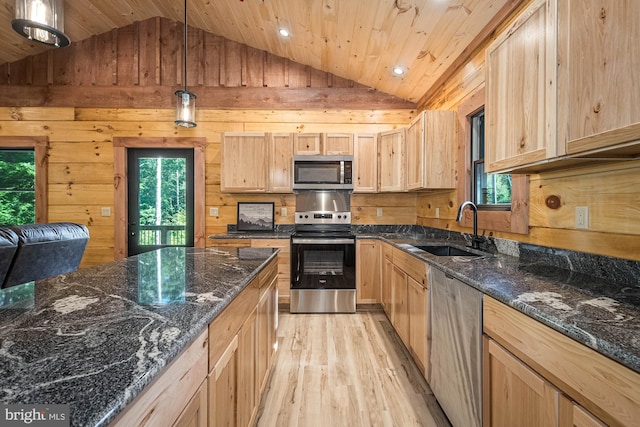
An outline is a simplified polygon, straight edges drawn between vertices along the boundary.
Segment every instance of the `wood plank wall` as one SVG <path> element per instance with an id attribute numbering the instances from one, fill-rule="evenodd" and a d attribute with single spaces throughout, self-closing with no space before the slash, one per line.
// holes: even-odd
<path id="1" fill-rule="evenodd" d="M 490 235 L 535 244 L 636 260 L 640 260 L 640 173 L 640 161 L 602 164 L 544 173 L 530 176 L 529 223 L 529 235 L 486 231 Z M 457 109 L 461 102 L 484 85 L 485 48 L 508 24 L 507 20 L 489 40 L 481 45 L 466 63 L 441 86 L 434 93 L 420 108 L 437 109 Z M 461 228 L 455 220 L 458 208 L 456 190 L 431 194 L 427 193 L 419 195 L 417 203 L 417 224 L 468 232 L 469 228 Z M 590 229 L 586 231 L 574 229 L 576 206 L 589 206 Z M 552 195 L 559 197 L 561 204 L 560 209 L 552 209 L 546 206 L 545 200 Z M 526 1 L 514 16 L 531 2 Z M 440 218 L 435 217 L 435 208 L 439 208 Z M 478 230 L 482 230 L 481 222 Z"/>
<path id="2" fill-rule="evenodd" d="M 146 20 L 74 43 L 67 48 L 49 51 L 14 62 L 0 65 L 0 106 L 51 106 L 138 108 L 172 108 L 175 103 L 174 91 L 184 88 L 183 53 L 183 24 L 160 17 Z M 196 93 L 198 107 L 223 108 L 275 108 L 275 104 L 288 109 L 301 109 L 313 105 L 317 108 L 332 108 L 336 105 L 347 105 L 351 108 L 416 108 L 414 103 L 380 92 L 354 82 L 224 38 L 199 29 L 189 28 L 188 37 L 187 81 L 189 89 Z M 69 92 L 68 86 L 84 87 L 82 92 Z"/>
<path id="3" fill-rule="evenodd" d="M 49 221 L 69 221 L 87 224 L 91 238 L 82 263 L 83 267 L 114 260 L 114 217 L 101 217 L 101 207 L 110 207 L 114 212 L 114 137 L 206 137 L 206 189 L 205 193 L 206 235 L 226 233 L 227 225 L 236 223 L 236 202 L 241 201 L 274 201 L 278 215 L 281 207 L 288 207 L 287 217 L 276 215 L 276 224 L 292 224 L 295 207 L 294 194 L 267 194 L 255 195 L 220 193 L 220 153 L 222 132 L 297 132 L 301 129 L 310 132 L 321 132 L 329 130 L 333 132 L 374 133 L 406 125 L 414 115 L 415 110 L 312 110 L 298 111 L 276 110 L 198 110 L 198 126 L 193 129 L 178 128 L 173 123 L 175 110 L 169 109 L 57 108 L 37 107 L 31 108 L 0 107 L 0 135 L 6 139 L 15 136 L 43 136 L 49 139 L 49 181 L 48 185 Z M 352 196 L 353 223 L 362 224 L 415 224 L 416 194 L 361 195 Z M 208 217 L 209 207 L 219 207 L 219 217 Z M 383 217 L 377 217 L 377 207 L 383 207 Z"/>

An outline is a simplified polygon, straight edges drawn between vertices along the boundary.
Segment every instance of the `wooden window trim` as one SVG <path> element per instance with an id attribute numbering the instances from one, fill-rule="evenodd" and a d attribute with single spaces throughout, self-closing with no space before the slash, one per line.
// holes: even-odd
<path id="1" fill-rule="evenodd" d="M 127 191 L 126 187 L 127 177 L 127 148 L 194 148 L 194 247 L 205 248 L 205 160 L 206 138 L 202 137 L 153 137 L 149 138 L 141 137 L 114 137 L 113 143 L 114 149 L 114 212 L 115 216 L 114 245 L 114 259 L 121 259 L 128 256 L 127 237 L 128 226 L 127 221 Z"/>
<path id="2" fill-rule="evenodd" d="M 0 147 L 7 148 L 33 148 L 35 155 L 35 223 L 48 223 L 48 150 L 49 146 L 48 137 L 44 136 L 0 136 Z"/>
<path id="3" fill-rule="evenodd" d="M 483 230 L 496 231 L 523 234 L 529 234 L 529 176 L 514 174 L 512 178 L 512 202 L 510 211 L 498 211 L 478 210 L 478 229 Z M 471 185 L 472 181 L 471 172 L 471 116 L 480 110 L 485 104 L 485 89 L 483 85 L 458 106 L 458 177 L 457 196 L 458 206 L 466 200 L 471 200 Z M 467 209 L 460 224 L 464 227 L 473 227 L 473 213 Z"/>

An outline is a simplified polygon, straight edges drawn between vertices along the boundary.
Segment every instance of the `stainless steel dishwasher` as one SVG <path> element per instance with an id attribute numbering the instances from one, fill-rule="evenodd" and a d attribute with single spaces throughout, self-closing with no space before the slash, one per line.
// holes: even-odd
<path id="1" fill-rule="evenodd" d="M 482 414 L 481 392 L 482 388 L 482 298 L 481 292 L 435 268 L 430 268 L 429 290 L 431 337 L 431 362 L 430 385 L 438 402 L 454 427 L 468 427 L 481 426 Z"/>

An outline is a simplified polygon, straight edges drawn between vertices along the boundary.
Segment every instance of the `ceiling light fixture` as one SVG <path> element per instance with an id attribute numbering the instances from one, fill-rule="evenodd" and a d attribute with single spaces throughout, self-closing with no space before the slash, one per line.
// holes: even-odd
<path id="1" fill-rule="evenodd" d="M 395 66 L 392 71 L 394 75 L 399 76 L 403 75 L 405 72 L 404 68 L 403 68 L 399 66 Z"/>
<path id="2" fill-rule="evenodd" d="M 290 35 L 289 31 L 288 30 L 284 28 L 280 28 L 279 30 L 279 34 L 284 37 L 289 37 Z"/>
<path id="3" fill-rule="evenodd" d="M 184 86 L 184 90 L 179 90 L 175 92 L 177 99 L 176 119 L 175 124 L 179 126 L 190 128 L 196 127 L 197 125 L 195 121 L 195 103 L 196 95 L 187 89 L 187 37 L 188 33 L 187 18 L 187 0 L 184 0 L 184 7 L 184 70 L 183 74 Z"/>
<path id="4" fill-rule="evenodd" d="M 64 33 L 64 0 L 16 0 L 15 5 L 15 18 L 12 22 L 12 26 L 14 30 L 24 37 L 50 46 L 63 47 L 70 45 L 70 40 Z"/>

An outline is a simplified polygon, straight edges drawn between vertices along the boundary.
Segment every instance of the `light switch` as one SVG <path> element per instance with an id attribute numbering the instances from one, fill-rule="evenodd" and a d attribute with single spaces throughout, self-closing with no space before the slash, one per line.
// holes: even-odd
<path id="1" fill-rule="evenodd" d="M 382 208 L 377 208 L 377 215 L 378 217 L 382 217 L 383 216 L 383 212 Z"/>
<path id="2" fill-rule="evenodd" d="M 101 208 L 101 216 L 104 217 L 110 217 L 111 215 L 111 211 L 110 207 L 105 207 Z"/>
<path id="3" fill-rule="evenodd" d="M 435 218 L 438 219 L 440 218 L 440 210 L 439 208 L 435 208 Z"/>
<path id="4" fill-rule="evenodd" d="M 210 208 L 210 216 L 213 217 L 217 217 L 219 214 L 219 208 L 215 207 L 216 208 L 211 207 L 213 208 Z"/>
<path id="5" fill-rule="evenodd" d="M 281 207 L 281 215 L 282 217 L 286 217 L 287 215 L 287 208 L 285 207 Z"/>

